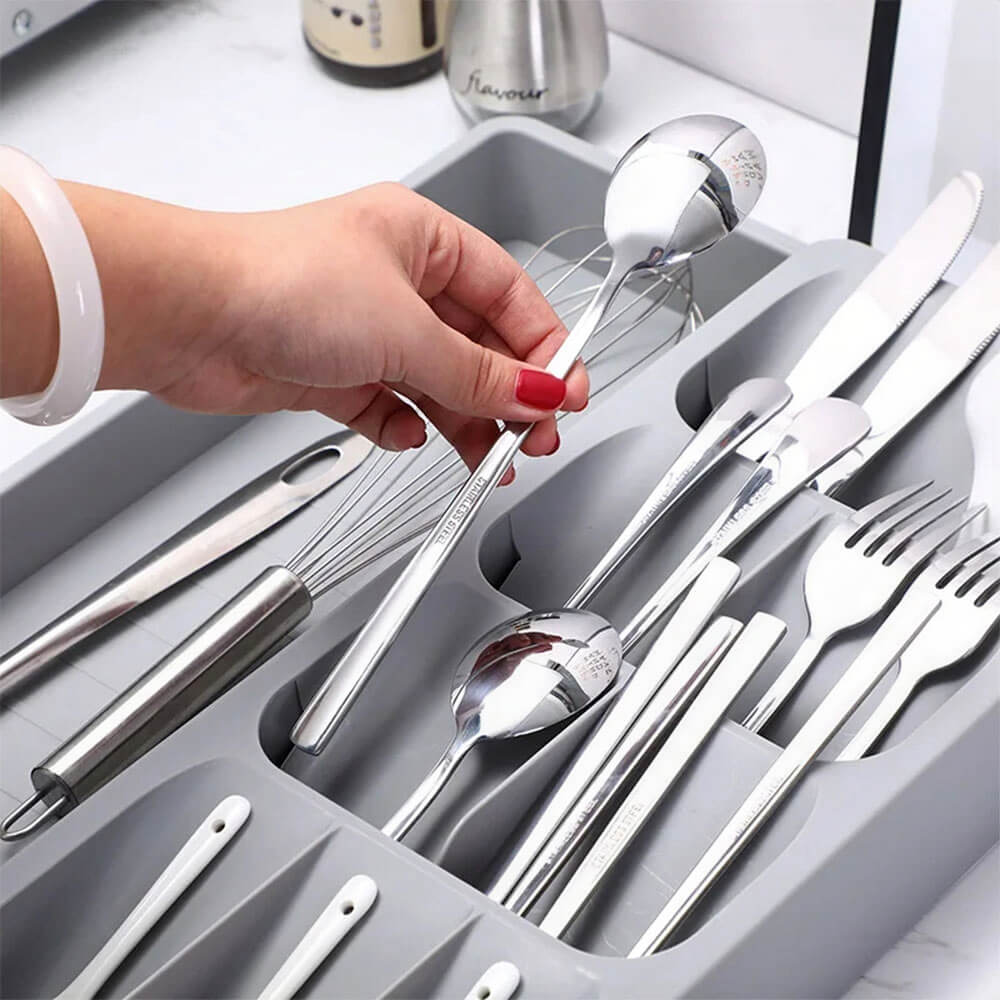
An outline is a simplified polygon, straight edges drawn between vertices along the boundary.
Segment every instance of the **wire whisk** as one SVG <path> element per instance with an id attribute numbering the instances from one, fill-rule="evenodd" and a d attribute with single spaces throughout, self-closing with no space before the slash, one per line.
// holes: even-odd
<path id="1" fill-rule="evenodd" d="M 469 470 L 444 438 L 429 425 L 427 442 L 421 449 L 404 452 L 378 452 L 342 500 L 285 565 L 304 582 L 315 599 L 409 544 L 418 542 L 433 526 Z M 592 380 L 591 400 L 597 398 L 694 330 L 704 320 L 694 300 L 692 273 L 688 263 L 666 274 L 634 276 L 621 294 L 623 304 L 607 316 L 592 339 L 593 348 L 584 359 Z M 589 231 L 603 232 L 601 225 L 577 225 L 555 234 L 530 254 L 523 265 L 539 284 L 551 281 L 544 293 L 566 326 L 583 311 L 600 283 L 600 269 L 611 262 L 606 241 L 580 255 L 564 259 L 553 248 L 562 241 L 578 241 Z M 645 338 L 636 337 L 636 331 L 658 315 L 673 317 L 668 330 L 650 329 Z M 563 413 L 557 419 L 572 419 L 573 414 Z"/>

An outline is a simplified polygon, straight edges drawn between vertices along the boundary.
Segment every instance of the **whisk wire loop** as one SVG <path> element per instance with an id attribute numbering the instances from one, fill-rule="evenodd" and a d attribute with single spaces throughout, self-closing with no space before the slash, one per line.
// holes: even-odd
<path id="1" fill-rule="evenodd" d="M 317 598 L 429 532 L 468 473 L 463 461 L 432 426 L 428 426 L 428 442 L 419 450 L 380 453 L 335 508 L 286 564 Z M 591 369 L 593 401 L 697 328 L 704 321 L 695 301 L 691 267 L 685 263 L 667 273 L 632 275 L 625 286 L 636 293 L 604 319 L 594 336 L 595 349 L 583 360 Z M 610 263 L 606 240 L 577 258 L 546 260 L 555 244 L 566 237 L 589 231 L 604 232 L 598 224 L 574 226 L 553 235 L 532 252 L 523 265 L 530 273 L 537 263 L 535 281 L 555 277 L 544 292 L 564 323 L 584 310 L 600 282 L 588 282 L 554 297 L 554 293 L 582 270 Z M 677 325 L 639 355 L 624 362 L 606 378 L 594 377 L 617 359 L 612 353 L 629 335 L 680 296 Z M 557 420 L 572 418 L 573 414 L 559 413 Z M 600 334 L 611 333 L 602 343 Z"/>

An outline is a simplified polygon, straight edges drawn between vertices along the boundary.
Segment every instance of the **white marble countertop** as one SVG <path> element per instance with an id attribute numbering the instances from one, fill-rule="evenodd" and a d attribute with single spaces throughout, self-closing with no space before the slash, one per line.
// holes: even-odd
<path id="1" fill-rule="evenodd" d="M 440 74 L 412 86 L 389 90 L 355 89 L 330 79 L 300 39 L 297 4 L 272 0 L 175 0 L 170 4 L 135 2 L 106 2 L 5 60 L 0 70 L 0 141 L 24 148 L 57 175 L 193 206 L 221 210 L 261 209 L 312 200 L 379 180 L 400 178 L 467 131 Z M 611 36 L 612 70 L 601 106 L 583 131 L 583 137 L 618 154 L 649 127 L 676 115 L 709 109 L 744 121 L 759 134 L 769 156 L 769 184 L 754 214 L 759 220 L 806 242 L 845 234 L 855 153 L 854 138 L 617 36 Z M 893 949 L 848 993 L 849 998 L 964 998 L 996 996 L 1000 973 L 1000 854 L 995 848 Z M 0 469 L 9 465 L 59 429 L 30 428 L 0 414 Z M 101 406 L 107 396 L 99 394 L 89 406 Z"/>

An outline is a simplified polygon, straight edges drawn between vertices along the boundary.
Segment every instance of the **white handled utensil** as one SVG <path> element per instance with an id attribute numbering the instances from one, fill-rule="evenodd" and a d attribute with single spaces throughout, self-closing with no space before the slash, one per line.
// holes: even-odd
<path id="1" fill-rule="evenodd" d="M 334 897 L 260 994 L 259 1000 L 290 1000 L 326 959 L 354 926 L 358 924 L 371 908 L 378 894 L 377 884 L 367 875 L 358 875 L 351 878 Z"/>
<path id="2" fill-rule="evenodd" d="M 223 800 L 200 825 L 118 929 L 84 969 L 55 1000 L 90 1000 L 143 938 L 214 859 L 231 841 L 250 815 L 251 807 L 247 799 L 237 794 Z"/>
<path id="3" fill-rule="evenodd" d="M 507 961 L 502 961 L 491 965 L 480 978 L 466 996 L 464 1000 L 510 1000 L 520 985 L 520 972 L 517 966 Z"/>

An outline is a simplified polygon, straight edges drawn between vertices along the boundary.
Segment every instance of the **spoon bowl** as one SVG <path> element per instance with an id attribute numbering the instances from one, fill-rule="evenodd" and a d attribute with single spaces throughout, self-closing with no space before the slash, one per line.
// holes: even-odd
<path id="1" fill-rule="evenodd" d="M 527 735 L 557 725 L 589 706 L 612 685 L 622 662 L 621 640 L 608 621 L 587 611 L 561 610 L 528 613 L 500 624 L 482 636 L 463 657 L 453 681 L 451 700 L 457 731 L 453 741 L 430 773 L 383 828 L 383 833 L 400 840 L 434 800 L 463 757 L 478 742 Z"/>

